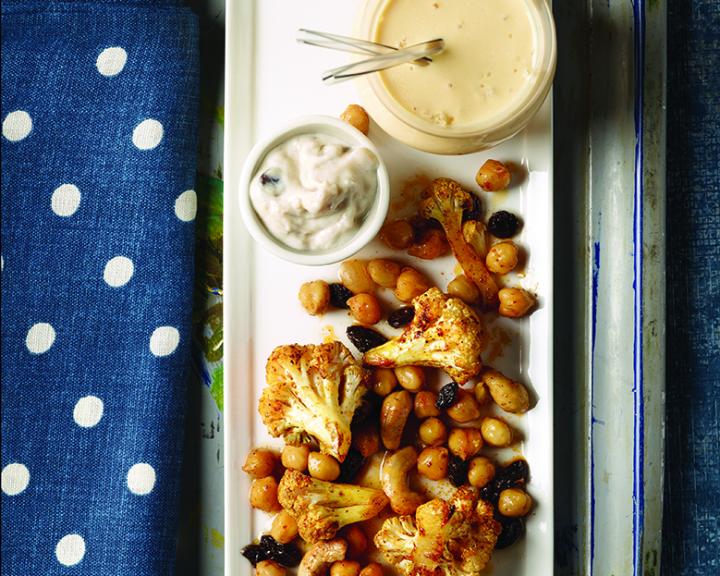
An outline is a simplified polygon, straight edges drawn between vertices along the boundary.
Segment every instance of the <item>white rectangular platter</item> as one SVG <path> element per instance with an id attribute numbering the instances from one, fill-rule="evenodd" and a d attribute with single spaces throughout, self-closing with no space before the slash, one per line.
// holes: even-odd
<path id="1" fill-rule="evenodd" d="M 338 266 L 309 268 L 287 263 L 263 251 L 248 237 L 240 217 L 237 196 L 239 171 L 251 144 L 293 117 L 310 114 L 339 115 L 348 103 L 359 102 L 352 83 L 324 86 L 320 80 L 322 71 L 345 62 L 348 56 L 296 44 L 295 38 L 298 27 L 349 34 L 359 2 L 339 2 L 335 0 L 232 0 L 227 3 L 225 130 L 224 300 L 225 392 L 225 571 L 230 576 L 251 574 L 252 568 L 240 550 L 269 527 L 270 517 L 251 510 L 248 503 L 249 478 L 240 469 L 250 446 L 280 445 L 268 437 L 257 411 L 257 401 L 264 385 L 265 361 L 274 347 L 286 343 L 320 343 L 332 325 L 335 334 L 348 345 L 344 328 L 350 324 L 346 311 L 333 311 L 319 318 L 306 315 L 298 303 L 297 292 L 301 282 L 319 278 L 335 281 Z M 553 306 L 552 137 L 551 104 L 548 100 L 526 131 L 493 150 L 459 157 L 439 156 L 418 152 L 392 139 L 372 124 L 370 135 L 386 162 L 394 191 L 415 174 L 453 177 L 475 193 L 474 173 L 487 158 L 494 158 L 518 165 L 518 175 L 508 193 L 481 194 L 487 215 L 501 208 L 520 214 L 525 225 L 516 240 L 528 255 L 522 275 L 509 279 L 507 284 L 524 286 L 537 294 L 539 305 L 532 315 L 519 321 L 501 320 L 495 325 L 512 339 L 492 365 L 529 386 L 536 405 L 523 417 L 506 417 L 520 433 L 522 441 L 512 450 L 528 459 L 532 476 L 528 489 L 535 501 L 524 539 L 505 550 L 495 552 L 488 575 L 549 575 L 553 573 L 553 401 L 552 330 Z M 450 256 L 430 262 L 412 261 L 444 290 L 454 276 L 455 260 Z M 357 256 L 364 258 L 386 255 L 410 263 L 413 259 L 404 253 L 392 252 L 376 241 Z M 391 332 L 383 322 L 378 328 L 387 334 Z M 500 462 L 514 454 L 497 454 Z"/>

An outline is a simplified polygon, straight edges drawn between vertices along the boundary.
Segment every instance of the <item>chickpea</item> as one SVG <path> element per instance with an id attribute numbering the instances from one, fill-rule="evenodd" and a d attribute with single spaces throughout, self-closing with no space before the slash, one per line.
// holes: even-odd
<path id="1" fill-rule="evenodd" d="M 475 487 L 481 488 L 488 484 L 495 476 L 495 467 L 492 461 L 485 457 L 479 456 L 471 460 L 468 471 L 468 479 L 470 484 Z"/>
<path id="2" fill-rule="evenodd" d="M 511 179 L 511 175 L 507 167 L 502 163 L 496 160 L 489 159 L 481 166 L 476 175 L 476 182 L 484 191 L 495 191 L 507 189 Z"/>
<path id="3" fill-rule="evenodd" d="M 480 430 L 476 428 L 454 428 L 450 433 L 448 440 L 448 446 L 451 452 L 463 460 L 466 460 L 475 455 L 481 450 L 483 443 L 482 435 Z"/>
<path id="4" fill-rule="evenodd" d="M 528 292 L 521 288 L 501 288 L 498 293 L 499 303 L 499 314 L 502 316 L 516 318 L 524 316 L 535 304 L 535 298 Z"/>
<path id="5" fill-rule="evenodd" d="M 441 229 L 432 228 L 425 231 L 422 235 L 420 241 L 416 243 L 408 249 L 408 254 L 422 259 L 431 260 L 447 254 L 450 249 L 445 233 Z"/>
<path id="6" fill-rule="evenodd" d="M 459 275 L 448 284 L 447 291 L 448 295 L 457 298 L 470 305 L 477 303 L 480 298 L 480 292 L 476 284 L 464 275 Z"/>
<path id="7" fill-rule="evenodd" d="M 414 238 L 414 231 L 411 224 L 406 220 L 399 219 L 388 223 L 383 226 L 379 235 L 380 239 L 389 247 L 396 250 L 403 250 L 407 249 L 412 245 Z"/>
<path id="8" fill-rule="evenodd" d="M 285 568 L 276 562 L 271 560 L 265 560 L 258 562 L 255 569 L 256 571 L 256 576 L 285 576 L 287 572 L 286 568 Z"/>
<path id="9" fill-rule="evenodd" d="M 437 400 L 437 394 L 431 391 L 425 390 L 421 390 L 415 395 L 414 402 L 414 413 L 417 418 L 422 419 L 434 416 L 439 416 L 440 412 L 435 404 Z"/>
<path id="10" fill-rule="evenodd" d="M 424 449 L 418 457 L 417 465 L 417 469 L 420 474 L 432 480 L 441 480 L 447 476 L 449 458 L 447 449 L 443 447 L 430 447 Z"/>
<path id="11" fill-rule="evenodd" d="M 360 576 L 383 576 L 383 571 L 382 567 L 379 563 L 371 562 L 360 571 Z"/>
<path id="12" fill-rule="evenodd" d="M 251 506 L 266 512 L 273 512 L 278 511 L 280 507 L 277 496 L 278 488 L 278 484 L 273 476 L 269 476 L 252 481 L 249 500 Z"/>
<path id="13" fill-rule="evenodd" d="M 346 528 L 344 535 L 344 537 L 348 545 L 347 556 L 358 558 L 363 557 L 368 547 L 368 540 L 364 531 L 358 525 L 351 525 Z"/>
<path id="14" fill-rule="evenodd" d="M 277 514 L 273 520 L 270 535 L 277 541 L 283 544 L 287 544 L 296 538 L 298 534 L 298 528 L 296 520 L 290 513 L 285 510 L 282 510 Z"/>
<path id="15" fill-rule="evenodd" d="M 474 389 L 474 393 L 476 400 L 481 407 L 489 403 L 491 399 L 491 396 L 486 385 L 482 382 L 478 382 Z"/>
<path id="16" fill-rule="evenodd" d="M 509 488 L 502 491 L 499 496 L 498 503 L 498 511 L 503 515 L 509 517 L 519 517 L 526 516 L 530 511 L 532 507 L 532 499 L 529 494 L 522 490 L 517 488 Z"/>
<path id="17" fill-rule="evenodd" d="M 486 265 L 489 271 L 499 274 L 505 274 L 515 269 L 518 263 L 518 250 L 515 244 L 509 241 L 505 241 L 493 245 L 486 257 Z"/>
<path id="18" fill-rule="evenodd" d="M 415 366 L 402 366 L 394 369 L 395 375 L 400 386 L 407 390 L 414 392 L 420 390 L 423 386 L 425 382 L 425 372 L 421 367 Z"/>
<path id="19" fill-rule="evenodd" d="M 418 431 L 418 435 L 422 443 L 431 446 L 439 446 L 445 443 L 448 437 L 447 432 L 447 428 L 443 421 L 436 417 L 430 417 L 423 421 L 420 426 Z"/>
<path id="20" fill-rule="evenodd" d="M 349 104 L 340 116 L 340 119 L 353 126 L 365 135 L 367 135 L 369 131 L 369 117 L 364 108 L 356 104 Z"/>
<path id="21" fill-rule="evenodd" d="M 447 409 L 447 415 L 455 421 L 461 423 L 465 423 L 477 419 L 480 415 L 478 403 L 473 395 L 466 390 L 460 389 L 455 403 Z"/>
<path id="22" fill-rule="evenodd" d="M 308 470 L 311 476 L 320 480 L 329 481 L 334 481 L 340 476 L 340 466 L 336 459 L 329 455 L 323 454 L 319 452 L 310 452 L 308 459 Z"/>
<path id="23" fill-rule="evenodd" d="M 391 393 L 398 383 L 398 380 L 393 369 L 382 368 L 378 368 L 373 371 L 372 386 L 373 391 L 379 396 L 384 397 Z"/>
<path id="24" fill-rule="evenodd" d="M 307 282 L 301 285 L 298 296 L 300 302 L 304 309 L 311 315 L 321 315 L 327 310 L 330 297 L 330 292 L 328 283 L 322 280 Z"/>
<path id="25" fill-rule="evenodd" d="M 382 317 L 382 309 L 377 299 L 373 294 L 361 293 L 352 297 L 347 300 L 347 304 L 353 317 L 362 324 L 367 325 L 373 325 L 380 321 Z"/>
<path id="26" fill-rule="evenodd" d="M 367 268 L 366 261 L 355 259 L 345 261 L 340 265 L 338 273 L 342 284 L 355 294 L 368 293 L 375 293 L 376 286 L 369 274 Z"/>
<path id="27" fill-rule="evenodd" d="M 353 447 L 360 452 L 363 457 L 367 458 L 380 450 L 380 445 L 381 441 L 377 422 L 370 419 L 368 420 L 353 428 L 351 442 Z"/>
<path id="28" fill-rule="evenodd" d="M 513 437 L 512 431 L 507 423 L 500 419 L 492 417 L 485 417 L 481 423 L 481 431 L 484 441 L 491 446 L 502 447 L 508 446 L 512 443 Z"/>
<path id="29" fill-rule="evenodd" d="M 398 278 L 396 288 L 394 292 L 395 296 L 400 300 L 404 302 L 408 302 L 426 291 L 433 286 L 424 275 L 412 268 L 405 267 Z"/>
<path id="30" fill-rule="evenodd" d="M 265 477 L 272 474 L 277 460 L 276 454 L 270 450 L 262 449 L 253 449 L 248 454 L 242 469 L 250 476 L 255 479 Z"/>
<path id="31" fill-rule="evenodd" d="M 286 468 L 303 472 L 307 469 L 308 463 L 308 458 L 310 451 L 310 447 L 307 445 L 291 446 L 293 445 L 286 445 L 282 451 L 281 458 L 282 465 Z"/>
<path id="32" fill-rule="evenodd" d="M 359 562 L 350 560 L 341 560 L 333 563 L 330 568 L 330 576 L 358 576 L 360 572 L 360 566 Z"/>
<path id="33" fill-rule="evenodd" d="M 386 288 L 395 288 L 397 281 L 402 269 L 402 266 L 396 262 L 386 259 L 373 259 L 368 264 L 368 271 L 373 281 L 380 286 Z"/>

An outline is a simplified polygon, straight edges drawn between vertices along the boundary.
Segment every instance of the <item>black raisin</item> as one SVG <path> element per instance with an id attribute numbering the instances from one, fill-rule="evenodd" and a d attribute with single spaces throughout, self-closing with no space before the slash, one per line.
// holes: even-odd
<path id="1" fill-rule="evenodd" d="M 408 306 L 397 309 L 388 315 L 388 324 L 395 328 L 399 328 L 408 324 L 413 320 L 415 314 L 415 310 L 413 306 Z"/>
<path id="2" fill-rule="evenodd" d="M 365 459 L 360 452 L 353 449 L 351 449 L 346 456 L 346 458 L 340 466 L 340 475 L 337 480 L 339 483 L 349 483 L 353 481 L 365 463 Z"/>
<path id="3" fill-rule="evenodd" d="M 500 476 L 502 477 L 503 481 L 511 483 L 515 485 L 527 483 L 529 479 L 529 467 L 527 461 L 523 459 L 517 459 L 512 462 L 500 470 Z"/>
<path id="4" fill-rule="evenodd" d="M 482 206 L 480 198 L 477 194 L 470 194 L 472 203 L 471 207 L 463 212 L 463 221 L 472 220 L 478 220 L 478 221 L 482 219 Z"/>
<path id="5" fill-rule="evenodd" d="M 260 547 L 264 553 L 267 559 L 272 560 L 286 567 L 294 567 L 299 564 L 302 556 L 299 550 L 292 544 L 282 544 L 278 542 L 271 536 L 267 535 L 263 535 L 260 540 Z"/>
<path id="6" fill-rule="evenodd" d="M 468 463 L 464 461 L 460 458 L 452 454 L 448 464 L 448 477 L 450 481 L 454 486 L 459 487 L 467 483 Z"/>
<path id="7" fill-rule="evenodd" d="M 438 409 L 444 409 L 448 408 L 454 404 L 456 400 L 458 391 L 458 384 L 452 381 L 451 383 L 444 385 L 440 390 L 435 404 Z"/>
<path id="8" fill-rule="evenodd" d="M 489 502 L 496 506 L 498 501 L 500 492 L 502 489 L 495 478 L 490 482 L 480 489 L 479 494 L 480 498 Z"/>
<path id="9" fill-rule="evenodd" d="M 500 521 L 502 526 L 502 530 L 498 538 L 495 548 L 500 549 L 506 548 L 516 542 L 524 533 L 525 526 L 523 521 L 518 518 L 498 518 Z"/>
<path id="10" fill-rule="evenodd" d="M 261 174 L 260 179 L 261 185 L 266 186 L 269 184 L 275 186 L 280 180 L 279 176 L 273 175 L 268 171 Z"/>
<path id="11" fill-rule="evenodd" d="M 330 297 L 329 301 L 331 306 L 341 309 L 348 309 L 347 300 L 355 295 L 352 292 L 342 284 L 338 283 L 329 283 Z"/>
<path id="12" fill-rule="evenodd" d="M 498 211 L 491 216 L 488 222 L 488 229 L 491 234 L 498 238 L 509 238 L 516 235 L 520 226 L 520 222 L 517 216 L 507 211 Z"/>
<path id="13" fill-rule="evenodd" d="M 254 566 L 261 561 L 268 559 L 266 553 L 260 545 L 256 544 L 252 544 L 245 546 L 242 550 L 242 555 L 248 559 L 253 566 Z"/>
<path id="14" fill-rule="evenodd" d="M 364 353 L 371 349 L 381 345 L 387 342 L 387 338 L 375 330 L 359 325 L 348 326 L 346 330 L 347 336 L 353 345 L 357 348 L 359 352 Z"/>
<path id="15" fill-rule="evenodd" d="M 382 400 L 379 396 L 372 392 L 367 392 L 363 397 L 360 404 L 356 409 L 351 424 L 354 426 L 362 423 L 367 420 L 371 416 L 379 412 L 381 406 Z"/>

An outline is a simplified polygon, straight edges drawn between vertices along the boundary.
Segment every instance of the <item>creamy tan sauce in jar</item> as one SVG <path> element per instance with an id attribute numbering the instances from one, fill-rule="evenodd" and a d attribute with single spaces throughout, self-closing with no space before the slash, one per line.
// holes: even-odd
<path id="1" fill-rule="evenodd" d="M 269 152 L 251 183 L 250 198 L 256 212 L 270 233 L 282 243 L 297 250 L 320 251 L 332 249 L 349 241 L 359 228 L 373 203 L 377 189 L 378 160 L 371 150 L 360 147 L 350 147 L 338 139 L 324 134 L 305 134 L 288 139 Z"/>
<path id="2" fill-rule="evenodd" d="M 374 34 L 375 41 L 400 47 L 437 38 L 445 40 L 445 51 L 432 57 L 433 62 L 426 66 L 410 64 L 395 67 L 379 73 L 387 91 L 404 109 L 436 126 L 463 129 L 491 123 L 511 111 L 531 91 L 539 72 L 535 69 L 537 35 L 533 27 L 534 9 L 526 0 L 386 0 L 376 24 Z"/>

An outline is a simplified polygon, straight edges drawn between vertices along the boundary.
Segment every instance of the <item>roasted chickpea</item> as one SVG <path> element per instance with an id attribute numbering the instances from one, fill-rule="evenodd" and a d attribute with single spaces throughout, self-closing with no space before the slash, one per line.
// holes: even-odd
<path id="1" fill-rule="evenodd" d="M 397 378 L 393 369 L 377 368 L 373 371 L 372 384 L 373 392 L 382 397 L 384 397 L 391 393 L 398 384 Z"/>
<path id="2" fill-rule="evenodd" d="M 307 445 L 291 446 L 293 445 L 286 445 L 282 452 L 281 459 L 282 465 L 286 468 L 303 472 L 307 469 L 308 463 L 308 458 L 310 451 L 310 447 Z"/>
<path id="3" fill-rule="evenodd" d="M 417 465 L 417 469 L 420 474 L 432 480 L 441 480 L 447 476 L 449 458 L 447 449 L 443 447 L 430 447 L 424 449 L 418 457 Z"/>
<path id="4" fill-rule="evenodd" d="M 414 238 L 414 231 L 411 224 L 406 220 L 399 219 L 390 222 L 384 225 L 380 231 L 379 238 L 389 247 L 396 250 L 406 250 L 412 245 Z"/>
<path id="5" fill-rule="evenodd" d="M 270 535 L 277 541 L 283 544 L 287 544 L 296 538 L 298 534 L 298 528 L 296 520 L 290 513 L 285 510 L 282 510 L 277 514 L 273 520 Z"/>
<path id="6" fill-rule="evenodd" d="M 268 476 L 253 481 L 251 485 L 249 500 L 251 506 L 266 512 L 271 512 L 278 511 L 280 507 L 277 496 L 278 484 L 273 476 Z"/>
<path id="7" fill-rule="evenodd" d="M 477 303 L 480 298 L 480 292 L 476 284 L 464 275 L 459 275 L 448 284 L 447 291 L 448 295 L 458 298 L 466 303 L 471 305 Z"/>
<path id="8" fill-rule="evenodd" d="M 366 458 L 378 452 L 381 446 L 381 440 L 377 422 L 372 419 L 369 419 L 352 429 L 352 446 L 361 453 L 362 456 Z"/>
<path id="9" fill-rule="evenodd" d="M 508 424 L 502 420 L 492 417 L 485 417 L 481 423 L 481 431 L 484 441 L 491 446 L 502 447 L 508 446 L 512 443 L 513 437 L 512 431 Z"/>
<path id="10" fill-rule="evenodd" d="M 483 441 L 481 431 L 476 428 L 453 428 L 450 433 L 448 440 L 448 446 L 451 452 L 463 460 L 465 460 L 477 454 L 481 449 L 483 445 Z"/>
<path id="11" fill-rule="evenodd" d="M 521 288 L 501 288 L 498 293 L 499 303 L 499 314 L 503 316 L 515 318 L 524 316 L 535 304 L 535 298 L 528 292 Z"/>
<path id="12" fill-rule="evenodd" d="M 414 366 L 402 366 L 394 369 L 395 375 L 400 386 L 407 390 L 414 392 L 420 390 L 423 386 L 425 382 L 425 372 L 422 367 Z"/>
<path id="13" fill-rule="evenodd" d="M 360 576 L 383 576 L 383 571 L 382 566 L 378 563 L 372 562 L 374 563 L 370 563 L 361 570 Z"/>
<path id="14" fill-rule="evenodd" d="M 426 277 L 418 271 L 409 267 L 405 267 L 402 271 L 397 281 L 396 288 L 394 292 L 395 296 L 400 300 L 404 302 L 408 302 L 426 291 L 433 286 Z"/>
<path id="15" fill-rule="evenodd" d="M 373 325 L 380 321 L 382 317 L 382 310 L 379 302 L 374 295 L 365 293 L 360 293 L 348 299 L 347 304 L 353 317 L 362 324 L 367 325 Z"/>
<path id="16" fill-rule="evenodd" d="M 422 259 L 431 260 L 447 254 L 450 249 L 445 234 L 441 229 L 431 228 L 423 232 L 419 241 L 411 246 L 408 250 L 408 254 Z"/>
<path id="17" fill-rule="evenodd" d="M 368 271 L 373 281 L 380 286 L 386 288 L 395 288 L 397 281 L 403 267 L 399 263 L 386 259 L 373 259 L 368 264 Z"/>
<path id="18" fill-rule="evenodd" d="M 436 417 L 431 417 L 424 420 L 421 424 L 418 431 L 418 435 L 422 443 L 431 446 L 438 446 L 444 444 L 448 437 L 447 432 L 447 428 L 443 421 Z"/>
<path id="19" fill-rule="evenodd" d="M 489 159 L 481 166 L 476 175 L 476 182 L 484 191 L 495 191 L 507 189 L 511 179 L 511 175 L 508 169 L 503 163 L 496 160 Z"/>
<path id="20" fill-rule="evenodd" d="M 265 477 L 271 475 L 274 469 L 277 459 L 276 454 L 270 450 L 262 449 L 253 449 L 248 454 L 242 469 L 250 476 L 255 479 Z"/>
<path id="21" fill-rule="evenodd" d="M 439 416 L 440 412 L 435 404 L 437 400 L 437 394 L 431 391 L 425 390 L 421 390 L 415 395 L 414 402 L 414 413 L 417 418 L 422 419 L 434 416 Z"/>
<path id="22" fill-rule="evenodd" d="M 474 394 L 477 401 L 480 406 L 483 406 L 489 403 L 492 398 L 487 388 L 483 382 L 478 382 L 475 386 L 474 390 Z"/>
<path id="23" fill-rule="evenodd" d="M 498 274 L 505 274 L 515 269 L 518 263 L 518 250 L 515 244 L 509 241 L 505 241 L 493 245 L 486 256 L 486 265 L 489 271 Z"/>
<path id="24" fill-rule="evenodd" d="M 311 476 L 320 480 L 329 481 L 334 481 L 340 476 L 340 467 L 338 461 L 330 455 L 323 454 L 319 452 L 310 452 L 308 459 L 308 470 Z"/>
<path id="25" fill-rule="evenodd" d="M 301 285 L 298 296 L 300 303 L 307 312 L 312 315 L 319 315 L 324 313 L 328 307 L 330 296 L 330 292 L 328 283 L 322 280 L 307 282 Z"/>
<path id="26" fill-rule="evenodd" d="M 480 417 L 479 406 L 474 396 L 466 390 L 460 389 L 458 392 L 457 398 L 454 404 L 447 409 L 447 415 L 455 421 L 461 423 L 465 423 L 476 419 Z"/>
<path id="27" fill-rule="evenodd" d="M 367 113 L 364 108 L 356 104 L 351 104 L 341 113 L 340 118 L 357 129 L 365 135 L 367 135 L 369 131 L 369 125 L 370 121 Z"/>
<path id="28" fill-rule="evenodd" d="M 255 570 L 256 570 L 256 576 L 285 576 L 287 572 L 286 568 L 285 568 L 276 562 L 271 560 L 264 560 L 257 563 Z"/>
<path id="29" fill-rule="evenodd" d="M 488 484 L 494 477 L 495 473 L 495 467 L 492 461 L 485 457 L 479 456 L 472 459 L 469 465 L 468 474 L 469 483 L 474 487 L 481 488 Z"/>
<path id="30" fill-rule="evenodd" d="M 376 286 L 369 274 L 366 262 L 362 260 L 352 259 L 343 262 L 340 266 L 338 272 L 339 278 L 342 284 L 352 292 L 356 294 L 366 293 L 370 294 L 375 292 Z"/>
<path id="31" fill-rule="evenodd" d="M 368 547 L 368 540 L 364 531 L 357 525 L 351 525 L 346 528 L 344 532 L 344 537 L 348 545 L 347 552 L 347 556 L 358 558 L 363 557 Z"/>
<path id="32" fill-rule="evenodd" d="M 509 517 L 519 517 L 526 516 L 530 511 L 532 507 L 532 499 L 529 494 L 522 490 L 517 488 L 509 488 L 502 491 L 499 496 L 498 503 L 498 511 L 503 515 Z"/>
<path id="33" fill-rule="evenodd" d="M 350 560 L 341 560 L 333 563 L 330 568 L 330 576 L 358 576 L 360 572 L 360 566 L 359 562 Z"/>

